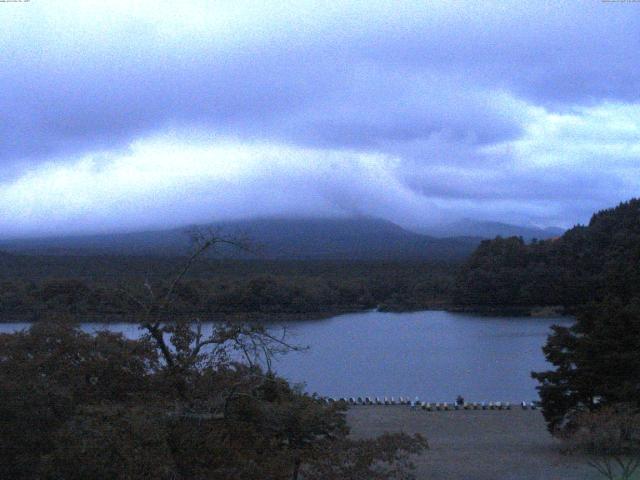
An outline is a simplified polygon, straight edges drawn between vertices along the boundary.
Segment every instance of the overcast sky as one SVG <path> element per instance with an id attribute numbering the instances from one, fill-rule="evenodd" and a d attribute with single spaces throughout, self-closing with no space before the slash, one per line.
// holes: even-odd
<path id="1" fill-rule="evenodd" d="M 592 212 L 640 194 L 640 3 L 629 1 L 573 0 L 542 1 L 320 1 L 59 1 L 32 0 L 27 3 L 0 2 L 0 237 L 154 228 L 254 216 L 328 216 L 361 214 L 382 217 L 408 227 L 421 227 L 466 217 L 543 226 L 585 223 Z"/>

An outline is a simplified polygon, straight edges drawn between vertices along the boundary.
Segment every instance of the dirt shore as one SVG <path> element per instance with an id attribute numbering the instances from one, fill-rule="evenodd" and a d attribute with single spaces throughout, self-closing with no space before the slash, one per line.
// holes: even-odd
<path id="1" fill-rule="evenodd" d="M 565 455 L 560 452 L 559 443 L 548 434 L 540 411 L 523 410 L 519 408 L 506 411 L 440 411 L 430 412 L 414 410 L 407 406 L 356 406 L 349 409 L 348 418 L 354 437 L 359 438 L 375 436 L 387 432 L 420 433 L 429 441 L 430 449 L 415 459 L 417 479 L 452 480 L 588 480 L 601 478 L 591 467 L 587 466 L 584 458 Z"/>

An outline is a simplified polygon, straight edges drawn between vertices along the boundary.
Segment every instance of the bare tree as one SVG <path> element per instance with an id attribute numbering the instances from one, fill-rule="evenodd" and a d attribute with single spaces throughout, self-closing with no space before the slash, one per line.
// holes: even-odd
<path id="1" fill-rule="evenodd" d="M 171 412 L 161 410 L 163 416 L 175 422 L 176 428 L 170 427 L 167 436 L 170 452 L 181 478 L 191 478 L 189 474 L 197 460 L 184 461 L 185 438 L 198 438 L 194 432 L 200 430 L 207 441 L 207 449 L 214 445 L 226 454 L 221 456 L 223 465 L 216 467 L 217 478 L 255 478 L 293 478 L 411 478 L 410 455 L 421 452 L 428 446 L 420 436 L 386 435 L 378 439 L 356 442 L 349 440 L 343 405 L 326 405 L 317 398 L 303 393 L 272 373 L 272 361 L 275 355 L 302 349 L 287 341 L 287 330 L 275 333 L 263 325 L 221 320 L 205 326 L 199 319 L 188 319 L 181 316 L 172 317 L 172 305 L 176 299 L 176 292 L 195 263 L 207 254 L 221 247 L 250 250 L 247 238 L 224 236 L 212 230 L 194 230 L 190 234 L 194 248 L 182 267 L 165 284 L 153 285 L 145 280 L 142 296 L 123 291 L 137 308 L 137 319 L 148 340 L 155 346 L 162 360 L 161 373 L 165 374 L 164 387 L 170 386 Z M 236 460 L 223 461 L 234 455 Z"/>
<path id="2" fill-rule="evenodd" d="M 210 325 L 210 329 L 206 332 L 200 319 L 172 315 L 171 309 L 176 299 L 176 293 L 190 271 L 197 262 L 209 254 L 218 253 L 221 247 L 247 252 L 254 252 L 252 241 L 245 235 L 227 235 L 211 228 L 192 228 L 187 233 L 192 243 L 192 251 L 177 272 L 163 284 L 153 285 L 145 278 L 142 296 L 123 289 L 122 293 L 126 295 L 137 308 L 136 319 L 159 350 L 167 371 L 173 378 L 179 394 L 184 397 L 185 389 L 184 381 L 190 370 L 202 366 L 206 363 L 209 367 L 226 364 L 239 357 L 251 368 L 261 366 L 270 374 L 274 356 L 292 351 L 304 349 L 287 342 L 287 330 L 283 327 L 280 334 L 275 334 L 260 324 L 239 322 L 220 321 Z"/>

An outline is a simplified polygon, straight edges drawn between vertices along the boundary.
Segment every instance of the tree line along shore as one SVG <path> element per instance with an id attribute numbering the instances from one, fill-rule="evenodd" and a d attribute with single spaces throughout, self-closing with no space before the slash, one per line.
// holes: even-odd
<path id="1" fill-rule="evenodd" d="M 197 316 L 203 319 L 237 318 L 318 318 L 342 313 L 375 309 L 402 311 L 438 308 L 449 305 L 456 266 L 449 263 L 372 262 L 368 261 L 277 261 L 204 259 L 176 290 L 171 315 Z M 0 260 L 8 264 L 3 268 L 4 278 L 0 280 L 0 315 L 4 321 L 12 319 L 38 320 L 47 313 L 56 312 L 81 316 L 84 321 L 127 321 L 133 305 L 130 294 L 141 292 L 146 280 L 159 290 L 168 287 L 161 282 L 179 267 L 182 258 L 122 257 L 33 257 L 10 255 Z"/>
<path id="2" fill-rule="evenodd" d="M 640 293 L 638 201 L 632 200 L 612 209 L 596 213 L 587 226 L 576 226 L 560 237 L 548 240 L 525 242 L 521 237 L 497 238 L 482 242 L 466 261 L 446 261 L 242 260 L 207 258 L 194 267 L 176 292 L 172 315 L 194 315 L 214 319 L 221 316 L 313 318 L 376 308 L 393 311 L 444 309 L 494 315 L 513 315 L 576 314 L 580 305 L 612 295 L 627 301 Z M 88 256 L 43 256 L 0 253 L 0 312 L 3 322 L 12 319 L 38 320 L 46 311 L 80 315 L 87 321 L 126 321 L 132 306 L 130 297 L 122 293 L 142 290 L 145 280 L 159 289 L 166 288 L 161 282 L 179 267 L 184 257 Z"/>

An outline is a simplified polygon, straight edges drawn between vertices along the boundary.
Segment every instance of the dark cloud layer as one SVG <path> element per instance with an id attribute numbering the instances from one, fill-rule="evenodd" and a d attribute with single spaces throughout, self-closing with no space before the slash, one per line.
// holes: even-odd
<path id="1" fill-rule="evenodd" d="M 217 46 L 215 26 L 202 38 L 192 38 L 187 29 L 179 33 L 185 42 L 162 43 L 163 34 L 149 24 L 137 24 L 132 20 L 119 22 L 95 35 L 84 31 L 67 35 L 57 47 L 56 29 L 20 32 L 13 24 L 14 35 L 4 41 L 0 111 L 11 120 L 3 122 L 1 156 L 4 162 L 129 140 L 146 131 L 174 123 L 192 122 L 243 135 L 274 137 L 297 142 L 366 147 L 392 141 L 414 140 L 438 132 L 473 142 L 490 142 L 519 133 L 518 118 L 507 118 L 493 107 L 487 92 L 505 90 L 551 106 L 609 100 L 638 101 L 640 89 L 640 16 L 633 5 L 617 5 L 594 2 L 554 2 L 522 5 L 478 6 L 476 2 L 463 2 L 429 15 L 430 6 L 417 1 L 396 18 L 380 18 L 388 9 L 362 6 L 360 21 L 347 23 L 339 16 L 319 20 L 324 34 L 295 32 L 295 25 L 273 25 L 278 38 L 257 38 L 245 49 L 235 46 L 233 27 L 226 50 Z M 34 10 L 30 27 L 37 30 L 41 6 L 25 6 Z M 59 28 L 74 28 L 74 18 L 58 18 Z"/>
<path id="2" fill-rule="evenodd" d="M 577 153 L 577 162 L 547 168 L 526 166 L 530 153 L 518 140 L 535 138 L 536 145 L 544 143 L 544 135 L 530 129 L 555 115 L 570 117 L 603 105 L 638 105 L 640 97 L 640 5 L 631 3 L 581 2 L 344 2 L 216 2 L 194 2 L 179 5 L 141 3 L 136 7 L 116 1 L 112 5 L 70 2 L 63 7 L 36 2 L 2 6 L 0 45 L 0 181 L 8 185 L 40 165 L 70 164 L 82 155 L 129 150 L 131 143 L 172 129 L 187 130 L 235 139 L 239 144 L 260 142 L 319 150 L 359 152 L 392 156 L 400 163 L 392 170 L 409 190 L 427 199 L 509 201 L 517 207 L 547 200 L 558 204 L 588 198 L 614 199 L 607 189 L 627 182 L 631 167 L 604 176 L 588 159 L 603 154 L 593 146 Z M 566 212 L 535 218 L 543 222 L 558 220 L 566 223 L 574 208 L 554 207 Z M 639 144 L 635 126 L 627 131 L 629 145 Z M 585 129 L 588 139 L 598 137 L 596 129 Z M 619 160 L 615 153 L 604 153 L 609 162 Z M 558 149 L 571 135 L 559 136 Z M 602 140 L 592 142 L 604 149 Z"/>

